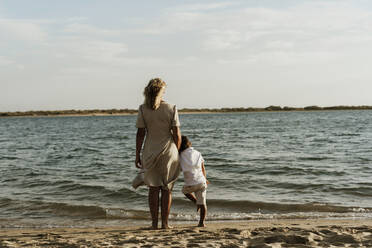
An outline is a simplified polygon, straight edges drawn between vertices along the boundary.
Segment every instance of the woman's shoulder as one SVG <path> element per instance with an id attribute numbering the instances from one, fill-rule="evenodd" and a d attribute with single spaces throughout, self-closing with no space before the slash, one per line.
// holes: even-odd
<path id="1" fill-rule="evenodd" d="M 161 105 L 162 107 L 168 109 L 172 110 L 177 106 L 174 104 L 170 103 L 163 101 L 162 100 Z"/>
<path id="2" fill-rule="evenodd" d="M 161 100 L 161 105 L 166 106 L 172 107 L 176 105 L 174 104 L 173 104 L 163 100 L 162 102 Z"/>

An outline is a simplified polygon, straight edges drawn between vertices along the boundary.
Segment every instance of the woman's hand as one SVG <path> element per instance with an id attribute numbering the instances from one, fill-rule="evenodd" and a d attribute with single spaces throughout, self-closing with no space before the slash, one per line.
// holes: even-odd
<path id="1" fill-rule="evenodd" d="M 136 167 L 141 169 L 142 168 L 142 164 L 141 160 L 139 156 L 136 156 L 135 165 Z"/>
<path id="2" fill-rule="evenodd" d="M 207 180 L 206 179 L 206 184 L 209 185 L 211 183 Z"/>

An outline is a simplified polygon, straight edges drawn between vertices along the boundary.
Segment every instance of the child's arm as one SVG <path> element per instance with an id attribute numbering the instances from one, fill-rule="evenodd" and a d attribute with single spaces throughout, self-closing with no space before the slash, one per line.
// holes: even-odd
<path id="1" fill-rule="evenodd" d="M 207 180 L 205 166 L 204 167 L 204 163 L 203 161 L 201 166 L 202 168 L 202 172 L 203 174 L 206 179 L 206 183 L 209 184 L 209 181 Z"/>

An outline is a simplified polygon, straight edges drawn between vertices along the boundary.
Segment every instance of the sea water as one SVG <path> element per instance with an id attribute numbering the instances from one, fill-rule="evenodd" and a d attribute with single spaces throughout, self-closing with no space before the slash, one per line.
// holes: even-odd
<path id="1" fill-rule="evenodd" d="M 204 157 L 209 185 L 207 190 L 208 220 L 247 220 L 285 218 L 372 218 L 372 110 L 356 111 L 275 112 L 180 114 L 181 132 L 189 137 L 193 145 Z M 130 116 L 48 117 L 32 117 L 0 118 L 0 227 L 81 226 L 120 225 L 128 222 L 135 223 L 148 222 L 149 218 L 146 186 L 134 190 L 130 184 L 137 172 L 134 164 L 135 154 L 136 115 Z M 170 219 L 174 222 L 197 221 L 198 217 L 195 206 L 181 194 L 183 182 L 181 173 L 173 191 L 173 201 Z"/>

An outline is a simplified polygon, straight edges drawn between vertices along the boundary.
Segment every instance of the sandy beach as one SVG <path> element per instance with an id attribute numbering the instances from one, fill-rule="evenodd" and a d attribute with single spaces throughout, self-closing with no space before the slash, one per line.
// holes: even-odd
<path id="1" fill-rule="evenodd" d="M 208 226 L 203 228 L 198 228 L 191 224 L 183 224 L 175 225 L 169 230 L 151 230 L 143 226 L 134 226 L 87 228 L 61 228 L 39 229 L 0 229 L 0 247 L 273 247 L 277 248 L 282 247 L 372 247 L 372 220 L 340 220 L 312 219 L 310 220 L 275 220 L 232 222 L 207 222 Z"/>

